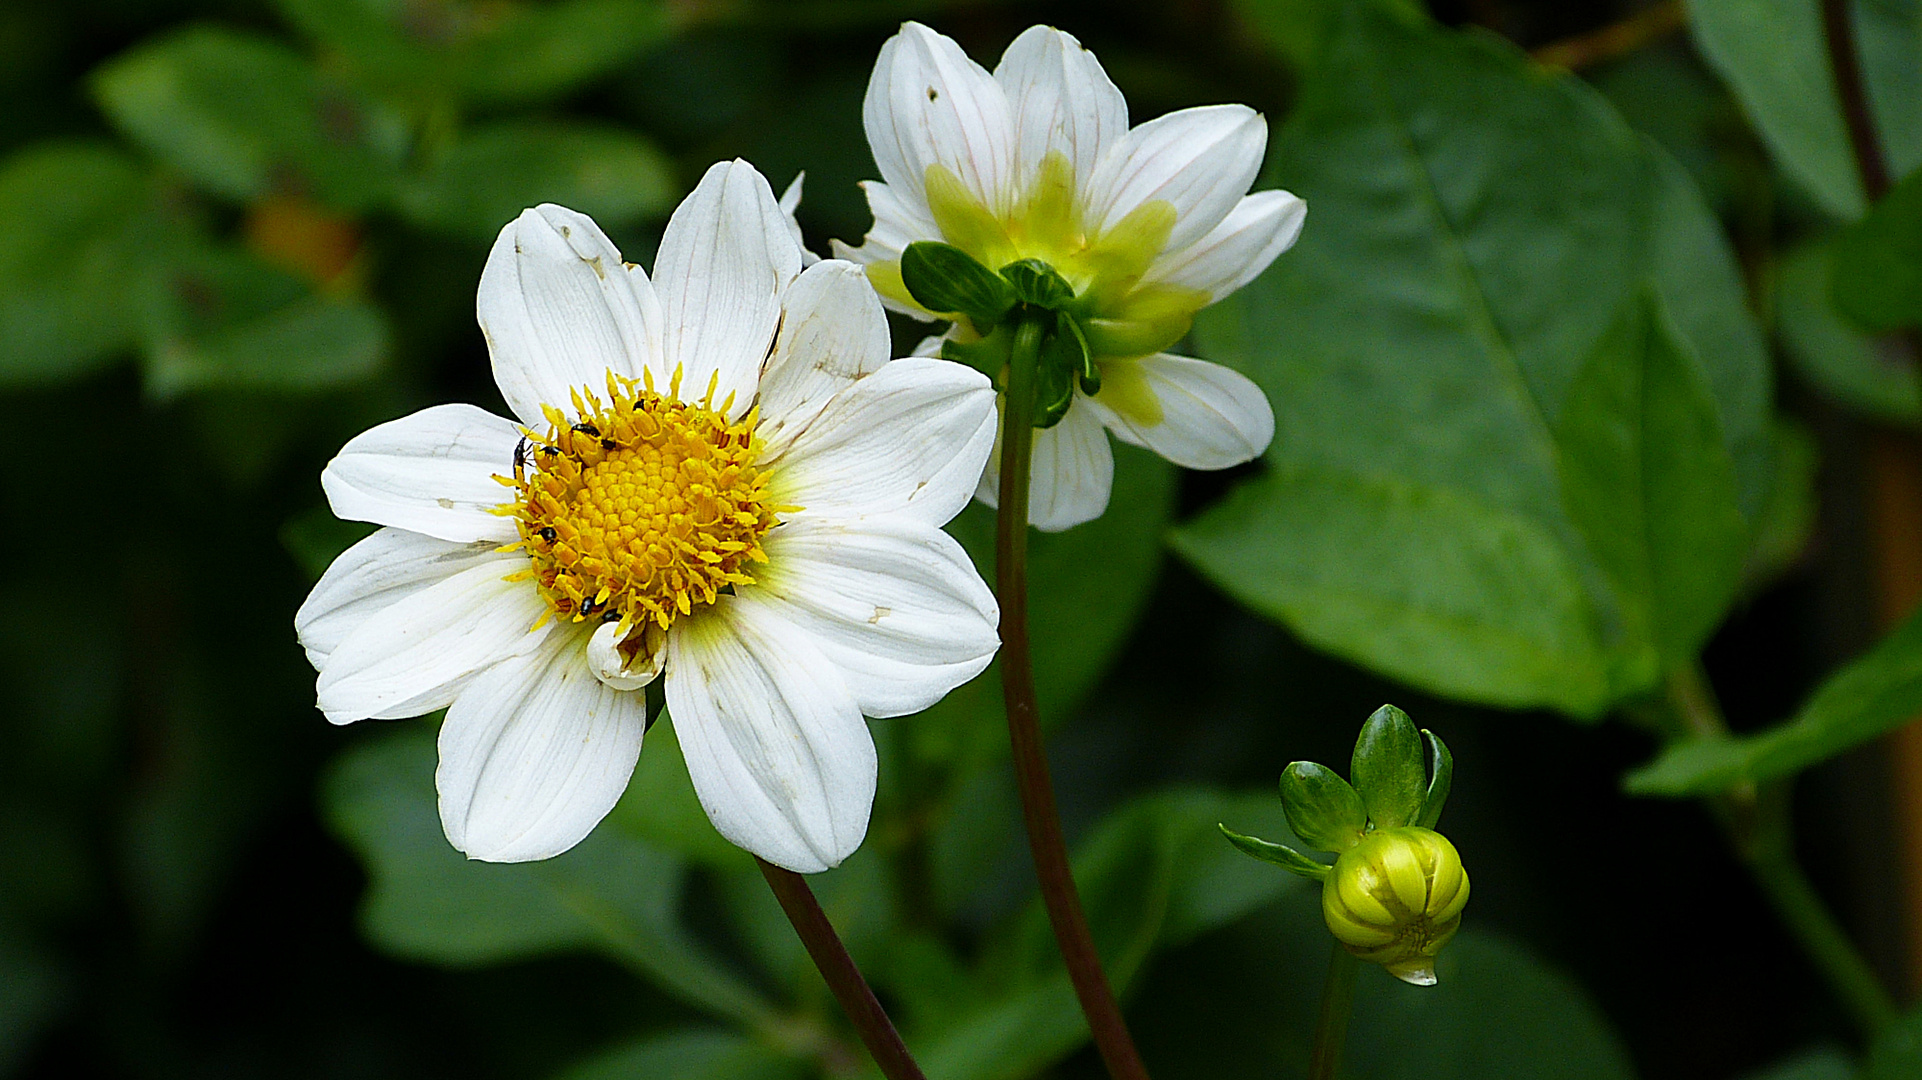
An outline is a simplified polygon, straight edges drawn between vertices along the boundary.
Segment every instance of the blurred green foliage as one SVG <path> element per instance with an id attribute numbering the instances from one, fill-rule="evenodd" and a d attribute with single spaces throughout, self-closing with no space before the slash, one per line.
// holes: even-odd
<path id="1" fill-rule="evenodd" d="M 1405 0 L 1241 0 L 1192 4 L 871 0 L 23 0 L 0 13 L 0 392 L 20 415 L 28 481 L 4 518 L 20 549 L 0 588 L 0 1075 L 782 1079 L 872 1072 L 746 857 L 714 834 L 691 791 L 668 718 L 654 728 L 624 802 L 585 844 L 541 865 L 473 865 L 446 846 L 434 812 L 432 720 L 329 730 L 315 712 L 290 613 L 321 568 L 366 530 L 326 514 L 314 473 L 362 427 L 443 399 L 498 405 L 471 310 L 486 245 L 520 208 L 550 200 L 593 214 L 642 263 L 680 192 L 712 159 L 743 154 L 780 186 L 805 167 L 809 245 L 863 232 L 861 94 L 876 48 L 902 17 L 928 19 L 986 62 L 1032 20 L 1080 33 L 1127 91 L 1136 122 L 1191 103 L 1250 100 L 1275 124 L 1264 181 L 1308 199 L 1304 239 L 1263 277 L 1202 317 L 1188 351 L 1243 369 L 1275 403 L 1278 435 L 1262 462 L 1224 477 L 1185 476 L 1150 454 L 1120 446 L 1108 515 L 1031 543 L 1036 674 L 1087 908 L 1158 1077 L 1301 1076 L 1327 944 L 1311 887 L 1229 848 L 1215 825 L 1292 842 L 1271 784 L 1285 761 L 1343 754 L 1357 719 L 1392 695 L 1461 754 L 1450 818 L 1478 896 L 1431 992 L 1365 972 L 1349 1074 L 1360 1079 L 1911 1076 L 1914 1021 L 1858 1056 L 1829 1049 L 1841 1025 L 1796 971 L 1758 899 L 1705 933 L 1693 897 L 1745 892 L 1687 810 L 1614 795 L 1623 768 L 1651 753 L 1641 733 L 1556 725 L 1646 714 L 1667 678 L 1793 588 L 1818 519 L 1816 434 L 1777 407 L 1773 347 L 1799 394 L 1903 426 L 1922 416 L 1913 357 L 1868 330 L 1915 327 L 1913 178 L 1871 209 L 1854 171 L 1811 0 L 1690 3 L 1688 32 L 1576 74 L 1548 70 L 1467 17 L 1534 45 L 1629 14 L 1632 3 L 1416 5 Z M 1025 863 L 994 668 L 923 715 L 876 723 L 882 790 L 865 848 L 815 884 L 828 911 L 935 1080 L 1097 1075 Z M 1912 713 L 1922 637 L 1911 623 L 1809 695 L 1760 675 L 1764 732 L 1675 748 L 1630 783 L 1666 795 L 1798 774 Z M 1922 162 L 1922 17 L 1911 0 L 1855 4 L 1875 114 L 1898 174 Z M 992 514 L 971 506 L 950 529 L 991 572 Z M 1773 620 L 1812 684 L 1812 617 Z"/>

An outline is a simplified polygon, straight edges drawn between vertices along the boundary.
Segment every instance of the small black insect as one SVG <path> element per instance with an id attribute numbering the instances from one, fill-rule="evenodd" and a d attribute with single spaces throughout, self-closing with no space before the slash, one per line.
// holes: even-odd
<path id="1" fill-rule="evenodd" d="M 580 607 L 580 614 L 585 615 L 591 614 L 599 605 L 596 600 L 589 598 L 583 600 Z"/>
<path id="2" fill-rule="evenodd" d="M 613 439 L 603 438 L 600 440 L 603 450 L 611 452 L 617 448 L 617 444 Z"/>
<path id="3" fill-rule="evenodd" d="M 573 425 L 573 430 L 590 436 L 598 438 L 601 434 L 600 430 L 593 424 L 589 422 L 583 422 Z"/>
<path id="4" fill-rule="evenodd" d="M 538 532 L 539 537 L 547 543 L 551 544 L 555 542 L 557 538 L 556 530 L 553 527 L 549 526 L 541 528 Z"/>

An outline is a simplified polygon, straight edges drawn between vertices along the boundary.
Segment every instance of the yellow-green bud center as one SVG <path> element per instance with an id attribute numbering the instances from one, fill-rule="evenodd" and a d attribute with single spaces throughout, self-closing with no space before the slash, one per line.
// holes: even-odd
<path id="1" fill-rule="evenodd" d="M 1400 979 L 1420 986 L 1436 982 L 1433 959 L 1459 928 L 1461 912 L 1469 896 L 1469 883 L 1458 852 L 1446 838 L 1427 828 L 1406 826 L 1372 831 L 1339 857 L 1323 886 L 1323 916 L 1330 931 L 1351 953 L 1368 962 L 1379 964 Z"/>

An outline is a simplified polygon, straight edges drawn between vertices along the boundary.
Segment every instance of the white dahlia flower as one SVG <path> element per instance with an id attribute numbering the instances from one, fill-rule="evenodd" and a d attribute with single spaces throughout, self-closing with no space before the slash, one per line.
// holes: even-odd
<path id="1" fill-rule="evenodd" d="M 1183 109 L 1129 129 L 1126 102 L 1096 59 L 1068 33 L 1037 25 L 1012 42 L 992 75 L 967 57 L 951 39 L 912 21 L 883 46 L 865 96 L 864 124 L 883 182 L 864 183 L 875 224 L 859 249 L 836 243 L 835 255 L 865 265 L 871 281 L 891 307 L 929 319 L 902 283 L 899 260 L 907 245 L 939 240 L 959 248 L 993 271 L 1024 258 L 1046 262 L 1075 289 L 1072 305 L 1100 372 L 1098 393 L 1081 392 L 1057 425 L 1034 432 L 1030 521 L 1043 530 L 1062 530 L 1101 515 L 1109 497 L 1113 460 L 1102 429 L 1188 468 L 1219 469 L 1250 460 L 1265 449 L 1273 433 L 1273 412 L 1255 384 L 1225 367 L 1163 352 L 1186 335 L 1195 313 L 1252 280 L 1296 240 L 1306 215 L 1303 201 L 1283 190 L 1248 193 L 1264 158 L 1267 125 L 1259 114 L 1240 104 Z M 998 477 L 990 466 L 977 494 L 992 505 Z"/>
<path id="2" fill-rule="evenodd" d="M 477 860 L 520 861 L 551 857 L 579 842 L 615 804 L 634 769 L 647 720 L 642 687 L 658 677 L 700 802 L 723 836 L 773 863 L 806 873 L 838 865 L 864 838 L 876 782 L 876 753 L 864 719 L 918 712 L 983 669 L 997 647 L 998 606 L 962 549 L 940 528 L 966 504 L 993 442 L 993 391 L 984 375 L 948 361 L 891 357 L 885 315 L 859 268 L 835 259 L 809 265 L 765 179 L 743 161 L 714 165 L 668 223 L 651 283 L 585 215 L 545 204 L 505 227 L 481 276 L 477 311 L 513 421 L 465 404 L 440 405 L 375 427 L 349 441 L 321 476 L 335 514 L 385 526 L 337 558 L 297 615 L 298 635 L 318 673 L 318 707 L 334 722 L 414 716 L 445 707 L 437 782 L 442 822 L 451 844 Z"/>

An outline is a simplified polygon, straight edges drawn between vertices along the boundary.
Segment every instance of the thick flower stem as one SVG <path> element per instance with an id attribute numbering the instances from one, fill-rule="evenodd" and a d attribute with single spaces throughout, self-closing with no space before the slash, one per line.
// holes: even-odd
<path id="1" fill-rule="evenodd" d="M 806 950 L 887 1080 L 927 1080 L 840 940 L 802 876 L 757 858 L 758 865 Z"/>
<path id="2" fill-rule="evenodd" d="M 1760 790 L 1747 781 L 1707 800 L 1743 861 L 1790 933 L 1866 1038 L 1871 1040 L 1899 1016 L 1894 1000 L 1817 892 L 1794 856 L 1787 790 L 1779 784 Z M 1672 672 L 1668 682 L 1669 699 L 1680 725 L 1682 739 L 1725 737 L 1728 729 L 1712 690 L 1698 664 Z"/>
<path id="3" fill-rule="evenodd" d="M 1102 968 L 1073 879 L 1040 733 L 1027 622 L 1026 563 L 1033 404 L 1037 362 L 1045 327 L 1029 319 L 1019 324 L 1013 346 L 1003 404 L 996 545 L 997 594 L 1001 610 L 1001 671 L 1014 767 L 1039 887 L 1057 943 L 1097 1048 L 1113 1080 L 1148 1080 L 1146 1072 Z"/>
<path id="4" fill-rule="evenodd" d="M 1334 1080 L 1338 1072 L 1342 1051 L 1350 1024 L 1354 991 L 1360 961 L 1337 943 L 1334 948 L 1324 986 L 1309 1073 L 1310 1080 Z"/>

